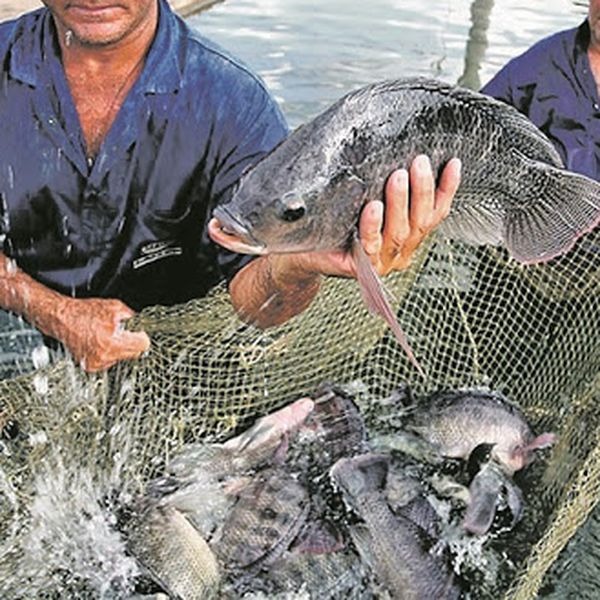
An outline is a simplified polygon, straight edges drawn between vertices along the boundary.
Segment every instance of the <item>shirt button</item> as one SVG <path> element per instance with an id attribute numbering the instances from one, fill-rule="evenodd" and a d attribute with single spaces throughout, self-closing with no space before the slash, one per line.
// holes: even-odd
<path id="1" fill-rule="evenodd" d="M 599 110 L 600 108 L 599 104 L 595 102 L 594 104 L 593 102 L 593 107 L 595 110 Z"/>

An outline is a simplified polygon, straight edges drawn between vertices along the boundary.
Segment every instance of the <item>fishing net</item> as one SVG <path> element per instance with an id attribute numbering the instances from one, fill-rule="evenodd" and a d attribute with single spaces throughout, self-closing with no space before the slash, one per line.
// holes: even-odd
<path id="1" fill-rule="evenodd" d="M 31 502 L 52 469 L 62 468 L 64 487 L 84 486 L 81 472 L 109 495 L 118 489 L 119 499 L 136 495 L 185 443 L 201 440 L 221 440 L 246 427 L 254 419 L 315 390 L 322 382 L 359 383 L 374 403 L 407 381 L 418 394 L 441 389 L 483 386 L 498 389 L 522 407 L 536 432 L 555 431 L 560 439 L 546 459 L 535 464 L 540 471 L 535 488 L 527 493 L 523 533 L 512 558 L 518 565 L 518 574 L 500 591 L 515 600 L 535 597 L 549 569 L 592 510 L 600 493 L 600 318 L 600 229 L 585 236 L 569 254 L 544 265 L 523 266 L 508 258 L 502 249 L 471 247 L 437 237 L 424 247 L 409 271 L 385 279 L 397 302 L 399 319 L 428 378 L 423 381 L 380 320 L 368 314 L 361 301 L 357 284 L 350 280 L 327 278 L 311 308 L 282 326 L 264 331 L 243 323 L 234 315 L 225 288 L 219 287 L 204 299 L 169 308 L 155 306 L 140 313 L 131 326 L 148 331 L 153 348 L 139 361 L 122 364 L 103 375 L 87 376 L 66 360 L 0 384 L 0 540 L 0 565 L 11 565 L 24 545 L 15 543 L 40 516 Z"/>

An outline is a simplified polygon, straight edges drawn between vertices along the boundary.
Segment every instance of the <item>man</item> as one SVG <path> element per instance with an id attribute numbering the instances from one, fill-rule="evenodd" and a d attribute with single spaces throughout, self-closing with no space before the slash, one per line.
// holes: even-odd
<path id="1" fill-rule="evenodd" d="M 520 56 L 511 60 L 481 91 L 511 104 L 528 117 L 544 132 L 553 143 L 569 169 L 600 181 L 600 0 L 589 0 L 588 17 L 579 27 L 560 32 L 540 41 Z"/>
<path id="2" fill-rule="evenodd" d="M 511 61 L 483 88 L 483 92 L 513 105 L 535 123 L 551 140 L 568 168 L 600 181 L 600 0 L 589 0 L 587 19 L 578 27 L 559 32 L 542 40 Z M 596 549 L 600 518 L 600 504 L 596 506 L 587 521 L 575 538 L 556 572 L 563 572 L 553 583 L 554 592 L 548 595 L 558 597 L 599 598 L 597 579 L 592 574 L 599 569 L 593 553 Z M 562 308 L 565 317 L 573 311 L 573 303 L 565 302 Z M 573 556 L 591 556 L 591 561 L 573 561 Z M 561 322 L 560 313 L 556 318 Z M 569 569 L 564 565 L 570 562 Z"/>
<path id="3" fill-rule="evenodd" d="M 287 132 L 283 117 L 261 82 L 243 66 L 191 30 L 171 12 L 166 0 L 45 0 L 46 7 L 0 27 L 1 84 L 0 189 L 3 212 L 4 254 L 0 255 L 0 306 L 24 316 L 43 333 L 60 341 L 88 371 L 104 370 L 119 360 L 137 357 L 150 346 L 146 333 L 125 331 L 121 322 L 146 305 L 182 302 L 201 295 L 220 280 L 229 278 L 232 301 L 239 313 L 265 327 L 282 322 L 304 309 L 316 294 L 321 275 L 354 276 L 352 257 L 339 252 L 270 256 L 249 260 L 218 247 L 209 237 L 208 226 L 213 205 L 227 197 L 240 174 L 283 139 Z M 460 162 L 452 160 L 442 174 L 437 191 L 427 157 L 417 157 L 409 171 L 394 172 L 386 186 L 385 217 L 381 200 L 370 201 L 361 214 L 360 235 L 363 245 L 380 273 L 405 268 L 418 244 L 447 214 L 459 180 Z"/>

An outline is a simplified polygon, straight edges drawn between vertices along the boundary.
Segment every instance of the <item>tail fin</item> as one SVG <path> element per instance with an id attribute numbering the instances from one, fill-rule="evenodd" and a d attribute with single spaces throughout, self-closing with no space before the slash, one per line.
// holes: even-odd
<path id="1" fill-rule="evenodd" d="M 520 262 L 528 264 L 548 261 L 569 251 L 580 237 L 600 224 L 600 184 L 582 175 L 563 170 L 544 163 L 521 157 L 527 164 L 527 178 L 537 193 L 535 197 L 523 197 L 521 203 L 510 206 L 506 213 L 504 225 L 505 229 L 504 234 L 506 245 L 512 257 Z"/>
<path id="2" fill-rule="evenodd" d="M 386 485 L 389 462 L 387 455 L 375 454 L 365 454 L 350 458 L 342 458 L 331 468 L 330 475 L 335 484 L 341 488 L 347 501 L 358 500 L 365 494 L 384 490 Z"/>

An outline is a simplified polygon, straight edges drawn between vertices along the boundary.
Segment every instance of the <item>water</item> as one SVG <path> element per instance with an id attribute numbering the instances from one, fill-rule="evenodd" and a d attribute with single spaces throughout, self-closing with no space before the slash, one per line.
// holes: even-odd
<path id="1" fill-rule="evenodd" d="M 188 18 L 189 24 L 230 51 L 262 76 L 282 107 L 291 126 L 295 127 L 313 116 L 349 90 L 380 79 L 417 75 L 437 77 L 449 82 L 456 82 L 465 70 L 466 49 L 470 34 L 472 5 L 482 20 L 489 12 L 488 46 L 480 61 L 479 77 L 483 84 L 507 61 L 547 34 L 578 25 L 585 17 L 588 3 L 583 0 L 505 0 L 495 2 L 491 0 L 376 0 L 350 4 L 342 0 L 227 0 L 208 11 Z M 476 45 L 470 45 L 470 57 L 479 63 Z"/>

